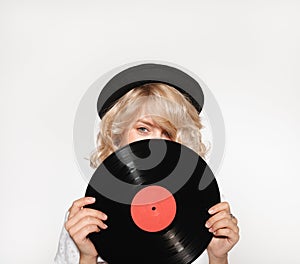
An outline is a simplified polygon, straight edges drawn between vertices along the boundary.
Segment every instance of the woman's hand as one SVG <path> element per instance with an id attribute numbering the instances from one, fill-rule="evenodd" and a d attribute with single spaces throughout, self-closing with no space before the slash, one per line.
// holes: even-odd
<path id="1" fill-rule="evenodd" d="M 208 212 L 212 215 L 208 220 L 205 225 L 214 236 L 211 241 L 207 248 L 208 253 L 210 261 L 210 263 L 227 263 L 227 255 L 233 246 L 238 242 L 239 238 L 239 229 L 237 225 L 237 220 L 231 213 L 229 204 L 226 202 L 222 202 L 217 204 L 210 208 Z"/>
<path id="2" fill-rule="evenodd" d="M 96 263 L 96 259 L 98 254 L 93 244 L 87 237 L 87 235 L 93 232 L 98 232 L 102 229 L 106 229 L 108 227 L 102 222 L 108 218 L 104 213 L 97 210 L 92 209 L 88 208 L 82 208 L 86 205 L 95 203 L 95 198 L 89 197 L 84 197 L 73 202 L 72 206 L 69 210 L 69 214 L 68 219 L 65 224 L 66 229 L 74 241 L 78 248 L 80 253 L 80 263 Z"/>

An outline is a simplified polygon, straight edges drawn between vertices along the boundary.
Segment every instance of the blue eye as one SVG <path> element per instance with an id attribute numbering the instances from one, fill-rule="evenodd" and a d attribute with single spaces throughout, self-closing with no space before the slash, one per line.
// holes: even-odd
<path id="1" fill-rule="evenodd" d="M 143 133 L 146 133 L 150 131 L 145 127 L 138 127 L 137 130 Z"/>

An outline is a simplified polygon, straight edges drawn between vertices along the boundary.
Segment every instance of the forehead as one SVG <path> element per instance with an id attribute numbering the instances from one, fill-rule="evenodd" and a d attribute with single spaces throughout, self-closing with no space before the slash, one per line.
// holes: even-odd
<path id="1" fill-rule="evenodd" d="M 154 104 L 148 103 L 143 104 L 138 110 L 133 118 L 134 123 L 139 122 L 149 123 L 149 125 L 153 125 L 160 126 L 161 122 L 166 121 L 170 121 L 173 119 L 171 115 L 167 113 L 171 111 L 168 111 L 166 108 L 156 104 L 155 105 L 155 101 Z"/>
<path id="2" fill-rule="evenodd" d="M 135 121 L 135 123 L 142 123 L 153 126 L 157 126 L 158 125 L 156 121 L 155 122 L 155 117 L 154 117 L 150 115 L 142 115 L 138 117 Z"/>
<path id="3" fill-rule="evenodd" d="M 179 104 L 174 100 L 172 101 L 166 98 L 157 95 L 155 96 L 144 96 L 136 98 L 127 104 L 124 110 L 118 112 L 115 118 L 116 124 L 124 125 L 130 127 L 138 120 L 150 121 L 160 127 L 164 127 L 171 124 L 177 127 L 187 118 L 183 118 L 186 114 L 184 110 L 184 106 Z"/>
<path id="4" fill-rule="evenodd" d="M 165 117 L 176 110 L 183 107 L 179 105 L 179 104 L 168 99 L 163 97 L 157 96 L 147 96 L 136 101 L 137 110 L 136 113 L 139 117 L 144 116 L 149 118 L 152 116 L 158 116 Z"/>

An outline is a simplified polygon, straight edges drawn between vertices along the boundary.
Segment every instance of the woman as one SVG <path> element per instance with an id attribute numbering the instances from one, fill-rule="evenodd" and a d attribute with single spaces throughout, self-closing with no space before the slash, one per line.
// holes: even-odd
<path id="1" fill-rule="evenodd" d="M 103 116 L 97 139 L 97 148 L 91 157 L 91 166 L 97 168 L 101 162 L 113 152 L 119 148 L 132 142 L 145 139 L 158 138 L 175 141 L 184 145 L 192 149 L 202 157 L 205 158 L 206 148 L 202 141 L 200 130 L 202 126 L 197 110 L 187 97 L 178 90 L 168 85 L 161 83 L 148 83 L 132 89 L 124 95 L 107 110 Z M 75 200 L 70 208 L 61 239 L 58 253 L 56 257 L 56 263 L 69 263 L 92 264 L 99 263 L 101 260 L 93 244 L 86 236 L 93 232 L 99 232 L 103 229 L 110 228 L 105 224 L 105 220 L 109 217 L 103 212 L 91 209 L 83 208 L 86 205 L 94 203 L 95 199 L 91 197 L 86 197 Z M 214 235 L 207 249 L 208 256 L 210 264 L 224 264 L 228 263 L 228 253 L 232 247 L 236 244 L 239 238 L 239 230 L 237 224 L 237 219 L 231 215 L 228 202 L 222 202 L 213 206 L 209 211 L 210 217 L 205 225 L 208 229 Z M 73 260 L 70 259 L 72 255 Z"/>

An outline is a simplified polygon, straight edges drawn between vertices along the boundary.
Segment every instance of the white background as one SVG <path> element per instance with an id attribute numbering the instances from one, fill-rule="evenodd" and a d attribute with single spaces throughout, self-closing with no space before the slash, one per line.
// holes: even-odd
<path id="1" fill-rule="evenodd" d="M 223 112 L 226 128 L 226 151 L 221 170 L 217 176 L 234 213 L 239 219 L 242 238 L 231 254 L 231 263 L 255 264 L 262 263 L 300 263 L 299 246 L 299 138 L 300 126 L 299 107 L 300 31 L 300 1 L 154 1 L 111 1 L 91 0 L 29 1 L 1 0 L 0 5 L 0 112 L 1 119 L 0 144 L 0 197 L 1 201 L 0 234 L 0 263 L 52 263 L 65 213 L 72 201 L 84 195 L 86 185 L 76 164 L 73 151 L 73 123 L 77 107 L 83 95 L 91 84 L 100 76 L 115 67 L 138 60 L 156 60 L 169 61 L 180 65 L 199 75 L 216 97 Z"/>

